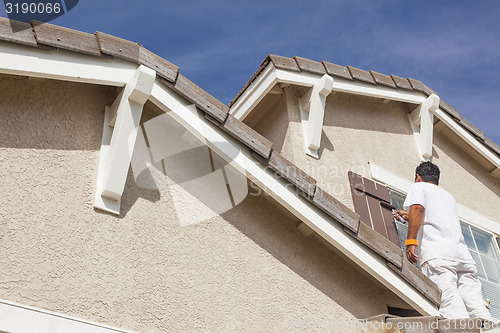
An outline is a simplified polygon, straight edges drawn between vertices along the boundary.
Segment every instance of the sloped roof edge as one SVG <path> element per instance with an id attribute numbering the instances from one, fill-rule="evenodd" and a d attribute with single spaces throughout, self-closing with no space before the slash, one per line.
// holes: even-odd
<path id="1" fill-rule="evenodd" d="M 432 94 L 436 94 L 433 90 L 420 81 L 412 78 L 404 78 L 394 75 L 386 75 L 371 70 L 367 71 L 350 66 L 342 66 L 324 61 L 319 62 L 312 60 L 296 56 L 292 58 L 269 54 L 262 62 L 259 68 L 245 85 L 228 105 L 229 109 L 233 106 L 271 62 L 275 68 L 296 72 L 301 72 L 312 73 L 322 75 L 327 74 L 333 77 L 362 82 L 392 88 L 396 90 L 404 90 L 418 92 L 423 94 L 428 97 Z M 500 157 L 500 146 L 490 139 L 485 136 L 484 132 L 464 118 L 458 111 L 443 100 L 441 98 L 439 108 L 449 114 L 453 119 L 498 156 Z"/>
<path id="2" fill-rule="evenodd" d="M 242 122 L 229 114 L 229 108 L 179 73 L 179 68 L 136 43 L 99 32 L 90 34 L 36 21 L 29 24 L 0 18 L 0 40 L 46 50 L 56 48 L 97 57 L 112 57 L 146 66 L 156 71 L 160 81 L 175 92 L 192 102 L 205 113 L 206 118 L 221 129 L 235 138 L 241 143 L 251 149 L 253 156 L 291 184 L 303 198 L 321 210 L 344 227 L 344 230 L 386 260 L 387 265 L 432 303 L 438 305 L 440 301 L 440 294 L 435 284 L 412 266 L 405 263 L 402 250 L 385 246 L 386 239 L 376 232 L 361 225 L 357 214 L 316 185 L 316 180 L 272 149 L 272 143 Z M 260 67 L 263 68 L 276 57 L 270 55 Z M 11 23 L 20 31 L 16 33 L 12 32 Z"/>

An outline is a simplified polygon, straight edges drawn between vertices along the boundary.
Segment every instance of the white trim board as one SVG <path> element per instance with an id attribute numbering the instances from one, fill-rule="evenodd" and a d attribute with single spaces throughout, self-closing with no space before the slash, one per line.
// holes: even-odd
<path id="1" fill-rule="evenodd" d="M 247 89 L 239 98 L 232 107 L 230 111 L 232 115 L 241 120 L 245 119 L 248 115 L 273 87 L 277 83 L 291 84 L 308 87 L 313 87 L 322 77 L 322 75 L 305 72 L 296 72 L 275 68 L 271 62 L 259 76 Z M 335 77 L 334 80 L 332 91 L 344 92 L 366 96 L 416 104 L 422 104 L 427 98 L 420 93 L 393 89 L 388 87 L 378 86 L 358 81 L 354 81 Z"/>
<path id="2" fill-rule="evenodd" d="M 388 267 L 384 259 L 346 233 L 340 224 L 331 222 L 330 217 L 298 195 L 289 185 L 287 181 L 275 175 L 272 171 L 259 163 L 251 155 L 251 151 L 233 138 L 206 120 L 202 112 L 193 107 L 189 107 L 189 103 L 168 89 L 157 81 L 153 88 L 151 101 L 165 112 L 169 112 L 183 126 L 199 139 L 220 155 L 298 218 L 346 256 L 423 315 L 438 315 L 438 311 L 434 305 Z"/>
<path id="3" fill-rule="evenodd" d="M 134 333 L 128 330 L 117 328 L 102 324 L 57 313 L 20 304 L 5 300 L 0 300 L 0 330 L 7 332 L 26 333 L 30 333 L 34 332 L 41 333 L 114 333 L 118 332 L 123 333 Z"/>
<path id="4" fill-rule="evenodd" d="M 0 74 L 7 74 L 61 80 L 66 81 L 116 86 L 124 86 L 134 74 L 138 67 L 136 64 L 129 62 L 116 59 L 102 58 L 80 54 L 75 52 L 60 50 L 48 50 L 18 45 L 6 42 L 0 42 Z"/>
<path id="5" fill-rule="evenodd" d="M 461 204 L 457 204 L 458 213 L 460 218 L 461 219 L 475 226 L 495 234 L 500 235 L 500 222 L 494 220 Z M 414 183 L 372 163 L 369 164 L 372 178 L 386 185 L 406 194 L 408 193 L 410 186 Z"/>

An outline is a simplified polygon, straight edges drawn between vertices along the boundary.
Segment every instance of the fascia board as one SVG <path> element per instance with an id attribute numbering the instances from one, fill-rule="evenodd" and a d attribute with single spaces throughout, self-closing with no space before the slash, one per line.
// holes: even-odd
<path id="1" fill-rule="evenodd" d="M 60 50 L 49 50 L 23 46 L 5 42 L 0 42 L 0 74 L 6 74 L 60 80 L 93 84 L 115 86 L 124 86 L 134 74 L 139 65 L 129 62 L 110 58 L 89 56 L 70 51 Z"/>
<path id="2" fill-rule="evenodd" d="M 274 66 L 270 63 L 259 76 L 247 89 L 245 92 L 231 108 L 230 113 L 236 118 L 242 121 L 269 92 L 274 86 L 277 82 L 277 79 Z"/>

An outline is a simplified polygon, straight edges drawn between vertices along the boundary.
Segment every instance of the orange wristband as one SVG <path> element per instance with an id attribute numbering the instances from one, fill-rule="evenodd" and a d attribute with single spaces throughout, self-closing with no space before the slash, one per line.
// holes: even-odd
<path id="1" fill-rule="evenodd" d="M 413 245 L 418 246 L 418 241 L 415 239 L 407 239 L 405 242 L 405 246 Z"/>

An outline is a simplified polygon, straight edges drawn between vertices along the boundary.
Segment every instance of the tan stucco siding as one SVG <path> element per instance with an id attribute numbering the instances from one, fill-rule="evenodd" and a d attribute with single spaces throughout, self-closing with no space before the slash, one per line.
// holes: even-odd
<path id="1" fill-rule="evenodd" d="M 180 225 L 169 189 L 147 190 L 139 188 L 130 172 L 122 201 L 121 217 L 95 211 L 92 202 L 101 137 L 104 106 L 113 101 L 114 89 L 88 85 L 6 77 L 0 81 L 0 179 L 0 298 L 141 332 L 232 331 L 288 332 L 293 324 L 317 323 L 322 320 L 345 321 L 387 312 L 380 286 L 356 270 L 313 237 L 306 238 L 296 228 L 296 220 L 281 211 L 264 195 L 257 195 L 253 185 L 248 197 L 234 209 L 205 221 L 184 227 Z"/>
<path id="2" fill-rule="evenodd" d="M 493 219 L 500 222 L 500 180 L 492 176 L 487 169 L 481 165 L 464 150 L 465 143 L 457 136 L 450 131 L 434 132 L 434 140 L 433 161 L 439 165 L 442 171 L 441 178 L 441 185 L 455 196 L 457 202 Z M 466 148 L 468 151 L 472 148 Z"/>

